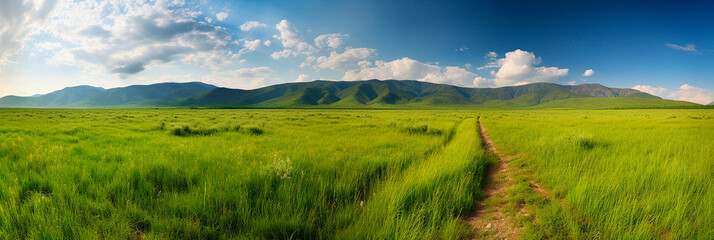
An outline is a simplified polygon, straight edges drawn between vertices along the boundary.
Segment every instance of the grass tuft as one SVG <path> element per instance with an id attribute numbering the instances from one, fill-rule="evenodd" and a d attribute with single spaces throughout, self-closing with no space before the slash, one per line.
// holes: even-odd
<path id="1" fill-rule="evenodd" d="M 245 130 L 247 130 L 247 132 L 253 135 L 260 135 L 264 134 L 265 131 L 263 129 L 256 127 L 249 127 Z"/>
<path id="2" fill-rule="evenodd" d="M 427 125 L 420 125 L 416 126 L 408 126 L 402 129 L 402 132 L 409 134 L 419 134 L 436 135 L 440 135 L 444 134 L 443 130 L 439 129 L 429 128 L 429 126 Z"/>
<path id="3" fill-rule="evenodd" d="M 184 126 L 182 127 L 178 127 L 174 128 L 171 132 L 172 135 L 177 136 L 208 136 L 218 132 L 217 129 L 213 128 L 192 128 L 188 126 Z"/>

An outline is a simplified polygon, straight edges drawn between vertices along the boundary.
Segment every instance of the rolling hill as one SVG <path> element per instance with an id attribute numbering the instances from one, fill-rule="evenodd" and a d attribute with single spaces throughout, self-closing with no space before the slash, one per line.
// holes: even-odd
<path id="1" fill-rule="evenodd" d="M 215 86 L 199 82 L 190 82 L 188 83 L 161 83 L 149 85 L 134 85 L 126 87 L 116 88 L 109 89 L 93 97 L 68 105 L 72 107 L 99 107 L 122 106 L 171 106 L 178 102 L 182 101 L 191 96 L 217 88 Z"/>
<path id="2" fill-rule="evenodd" d="M 61 107 L 70 105 L 83 100 L 91 98 L 105 91 L 106 90 L 102 88 L 83 85 L 81 86 L 69 87 L 43 95 L 34 95 L 30 97 L 8 96 L 0 98 L 0 106 L 5 107 Z"/>
<path id="3" fill-rule="evenodd" d="M 8 96 L 0 98 L 0 107 L 173 107 L 180 106 L 203 107 L 313 107 L 338 108 L 392 108 L 396 107 L 415 108 L 592 108 L 678 106 L 689 106 L 698 104 L 680 101 L 664 100 L 652 95 L 632 89 L 609 88 L 599 84 L 586 84 L 567 86 L 550 83 L 536 83 L 518 86 L 495 88 L 470 88 L 441 84 L 408 80 L 329 81 L 319 80 L 311 82 L 286 83 L 250 90 L 224 88 L 198 82 L 182 83 L 163 83 L 148 85 L 135 85 L 119 88 L 105 89 L 86 86 L 69 87 L 46 95 L 28 97 Z"/>

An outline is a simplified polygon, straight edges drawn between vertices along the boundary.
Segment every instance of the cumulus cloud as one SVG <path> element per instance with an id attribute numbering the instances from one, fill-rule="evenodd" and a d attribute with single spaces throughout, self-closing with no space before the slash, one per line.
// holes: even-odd
<path id="1" fill-rule="evenodd" d="M 638 90 L 642 92 L 648 93 L 656 96 L 663 97 L 667 97 L 667 93 L 670 91 L 666 88 L 662 88 L 654 87 L 647 85 L 637 85 L 633 87 L 633 89 Z"/>
<path id="2" fill-rule="evenodd" d="M 500 66 L 497 60 L 493 60 L 495 61 L 492 61 L 483 66 L 477 68 L 477 70 L 481 70 L 493 68 L 499 68 Z"/>
<path id="3" fill-rule="evenodd" d="M 271 84 L 277 83 L 279 79 L 272 76 L 273 72 L 269 67 L 259 67 L 257 68 L 247 68 L 225 71 L 215 72 L 202 78 L 201 81 L 219 86 L 244 89 L 252 89 L 262 87 Z"/>
<path id="4" fill-rule="evenodd" d="M 263 23 L 261 23 L 257 21 L 248 21 L 241 25 L 240 26 L 241 31 L 246 32 L 254 29 L 259 28 L 267 27 L 267 25 Z"/>
<path id="5" fill-rule="evenodd" d="M 272 43 L 273 42 L 269 40 L 265 40 L 263 43 L 266 47 L 270 47 Z"/>
<path id="6" fill-rule="evenodd" d="M 317 61 L 317 57 L 313 56 L 307 56 L 306 58 L 300 65 L 301 68 L 307 67 L 312 65 Z"/>
<path id="7" fill-rule="evenodd" d="M 349 38 L 348 34 L 337 33 L 333 33 L 331 34 L 325 34 L 321 35 L 314 39 L 315 45 L 319 48 L 329 47 L 335 49 L 339 48 L 343 45 L 345 44 L 345 39 Z"/>
<path id="8" fill-rule="evenodd" d="M 258 49 L 258 47 L 260 47 L 262 42 L 258 39 L 250 41 L 248 40 L 242 40 L 243 42 L 244 48 L 239 51 L 240 54 L 244 54 L 245 53 L 254 51 Z"/>
<path id="9" fill-rule="evenodd" d="M 50 42 L 44 41 L 46 42 L 36 43 L 35 45 L 39 50 L 40 52 L 47 51 L 52 51 L 58 49 L 62 47 L 62 44 L 58 42 Z"/>
<path id="10" fill-rule="evenodd" d="M 72 65 L 100 69 L 125 77 L 143 71 L 150 65 L 180 60 L 187 63 L 215 69 L 230 62 L 227 58 L 232 55 L 232 50 L 228 45 L 232 36 L 225 29 L 197 19 L 201 14 L 183 6 L 183 2 L 148 1 L 118 3 L 96 0 L 79 2 L 69 1 L 61 4 L 45 29 L 49 34 L 75 46 L 58 52 L 49 62 L 54 63 Z"/>
<path id="11" fill-rule="evenodd" d="M 56 6 L 56 0 L 29 0 L 25 1 L 11 0 L 0 1 L 0 66 L 9 62 L 8 58 L 20 51 L 23 47 L 25 42 L 29 37 L 38 32 L 41 27 L 46 21 Z"/>
<path id="12" fill-rule="evenodd" d="M 701 54 L 701 52 L 699 52 L 694 44 L 686 44 L 685 46 L 681 46 L 674 44 L 668 43 L 665 45 L 675 50 L 679 50 L 694 54 Z"/>
<path id="13" fill-rule="evenodd" d="M 591 69 L 589 69 L 585 71 L 582 75 L 583 76 L 588 77 L 594 75 L 594 71 Z"/>
<path id="14" fill-rule="evenodd" d="M 218 21 L 222 21 L 226 19 L 228 16 L 229 15 L 225 12 L 219 12 L 221 13 L 217 13 L 215 16 Z"/>
<path id="15" fill-rule="evenodd" d="M 646 93 L 647 93 L 665 98 L 692 102 L 702 104 L 706 104 L 710 103 L 714 101 L 714 91 L 707 89 L 696 87 L 686 84 L 680 86 L 678 90 L 672 91 L 666 88 L 654 87 L 647 85 L 637 85 L 632 88 Z"/>
<path id="16" fill-rule="evenodd" d="M 292 56 L 297 56 L 297 52 L 293 51 L 290 49 L 285 49 L 283 50 L 278 52 L 274 52 L 271 54 L 271 58 L 276 59 L 274 60 L 285 58 Z"/>
<path id="17" fill-rule="evenodd" d="M 276 24 L 275 28 L 279 31 L 279 35 L 273 36 L 277 39 L 281 41 L 283 47 L 293 49 L 295 52 L 308 55 L 315 52 L 315 48 L 307 42 L 305 40 L 303 36 L 297 29 L 297 28 L 286 20 L 283 20 L 277 24 Z"/>
<path id="18" fill-rule="evenodd" d="M 689 84 L 685 84 L 680 86 L 679 90 L 675 91 L 669 94 L 668 98 L 672 99 L 679 100 L 687 101 L 702 104 L 706 104 L 710 103 L 714 101 L 714 91 L 707 89 L 700 88 L 688 85 Z"/>
<path id="19" fill-rule="evenodd" d="M 297 82 L 306 82 L 310 81 L 309 76 L 306 74 L 299 74 L 298 78 L 294 81 Z"/>
<path id="20" fill-rule="evenodd" d="M 329 56 L 322 56 L 317 59 L 317 63 L 316 67 L 322 69 L 343 70 L 352 69 L 356 68 L 359 62 L 372 56 L 375 54 L 376 50 L 367 48 L 349 48 L 341 53 L 337 53 L 336 51 L 332 51 Z"/>
<path id="21" fill-rule="evenodd" d="M 403 79 L 425 81 L 439 83 L 451 84 L 461 86 L 474 86 L 485 79 L 476 74 L 459 67 L 448 66 L 444 67 L 423 63 L 416 60 L 404 57 L 390 62 L 382 61 L 376 61 L 372 67 L 372 63 L 362 62 L 358 64 L 362 67 L 358 69 L 347 71 L 341 80 L 356 80 L 379 79 Z"/>
<path id="22" fill-rule="evenodd" d="M 541 63 L 541 58 L 534 55 L 533 53 L 518 49 L 514 51 L 506 53 L 504 58 L 498 60 L 499 69 L 491 73 L 496 77 L 493 80 L 493 86 L 502 86 L 519 85 L 537 82 L 552 82 L 563 76 L 567 75 L 569 70 L 567 69 L 560 69 L 556 67 L 534 67 Z"/>
<path id="23" fill-rule="evenodd" d="M 491 52 L 488 53 L 483 57 L 489 59 L 489 62 L 485 65 L 477 68 L 477 70 L 481 70 L 493 68 L 499 68 L 500 66 L 497 59 L 498 55 L 496 52 L 491 51 Z"/>

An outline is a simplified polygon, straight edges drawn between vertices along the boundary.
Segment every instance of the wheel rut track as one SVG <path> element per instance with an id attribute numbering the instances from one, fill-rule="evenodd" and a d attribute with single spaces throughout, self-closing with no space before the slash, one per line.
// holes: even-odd
<path id="1" fill-rule="evenodd" d="M 518 216 L 531 214 L 526 208 L 520 208 L 516 214 L 504 212 L 504 206 L 509 197 L 508 190 L 515 185 L 510 175 L 522 176 L 517 174 L 518 169 L 514 167 L 510 167 L 508 161 L 513 158 L 520 157 L 522 153 L 505 157 L 495 146 L 493 142 L 488 135 L 485 128 L 481 122 L 479 117 L 477 120 L 479 131 L 479 136 L 483 142 L 486 151 L 490 152 L 498 157 L 498 161 L 496 165 L 492 167 L 484 180 L 482 187 L 485 197 L 479 201 L 474 212 L 466 217 L 465 221 L 473 227 L 474 231 L 473 239 L 519 239 L 519 233 L 521 229 L 514 224 L 512 220 Z M 578 223 L 592 227 L 590 220 L 580 215 L 576 214 L 574 209 L 563 201 L 564 199 L 556 197 L 529 176 L 525 176 L 530 185 L 531 190 L 538 193 L 549 202 L 555 201 L 565 210 L 578 217 Z M 602 231 L 596 230 L 599 237 Z M 662 239 L 669 239 L 668 235 Z"/>
<path id="2" fill-rule="evenodd" d="M 490 169 L 488 174 L 485 179 L 482 189 L 486 196 L 478 204 L 474 212 L 464 220 L 474 228 L 474 235 L 471 239 L 518 239 L 519 229 L 512 222 L 512 216 L 504 211 L 504 203 L 508 193 L 507 190 L 514 185 L 510 175 L 510 169 L 507 161 L 516 156 L 504 156 L 499 152 L 486 132 L 486 130 L 479 118 L 478 122 L 479 134 L 488 152 L 495 154 L 498 158 L 497 164 Z M 496 202 L 492 206 L 488 206 L 487 202 Z"/>

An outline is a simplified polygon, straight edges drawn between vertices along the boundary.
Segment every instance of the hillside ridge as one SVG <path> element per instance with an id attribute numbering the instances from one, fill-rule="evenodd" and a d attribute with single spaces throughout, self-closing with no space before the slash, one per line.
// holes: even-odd
<path id="1" fill-rule="evenodd" d="M 7 96 L 0 99 L 0 107 L 44 107 L 53 108 L 62 107 L 71 108 L 94 107 L 283 107 L 374 108 L 386 108 L 398 106 L 409 107 L 468 107 L 491 108 L 527 108 L 539 106 L 544 104 L 553 108 L 564 107 L 573 108 L 568 99 L 578 99 L 590 107 L 627 106 L 658 106 L 697 105 L 689 102 L 666 100 L 634 89 L 622 88 L 610 88 L 600 84 L 562 85 L 544 82 L 495 88 L 473 88 L 412 80 L 373 80 L 343 81 L 317 80 L 311 82 L 283 83 L 250 90 L 219 87 L 201 82 L 165 83 L 138 85 L 107 89 L 93 87 L 85 85 L 65 88 L 45 95 L 27 97 Z M 606 102 L 597 99 L 611 99 Z"/>

